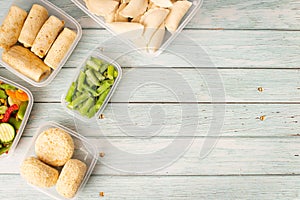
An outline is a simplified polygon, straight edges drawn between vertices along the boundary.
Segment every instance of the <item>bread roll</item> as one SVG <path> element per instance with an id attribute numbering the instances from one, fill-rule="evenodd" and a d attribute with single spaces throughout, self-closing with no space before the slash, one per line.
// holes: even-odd
<path id="1" fill-rule="evenodd" d="M 70 198 L 74 197 L 83 179 L 87 168 L 85 163 L 84 163 L 79 160 L 75 159 L 70 159 L 65 165 L 62 170 L 58 180 L 57 182 L 56 189 L 58 193 L 66 198 Z"/>
<path id="2" fill-rule="evenodd" d="M 59 173 L 57 170 L 45 164 L 36 158 L 32 157 L 29 157 L 23 161 L 20 171 L 22 177 L 27 180 L 30 184 L 40 187 L 46 188 L 51 187 L 55 185 L 58 179 Z"/>
<path id="3" fill-rule="evenodd" d="M 30 11 L 22 29 L 18 40 L 21 43 L 26 47 L 31 47 L 38 33 L 45 22 L 48 18 L 48 12 L 46 8 L 37 4 L 33 4 L 33 5 Z"/>
<path id="4" fill-rule="evenodd" d="M 68 51 L 71 47 L 76 37 L 76 33 L 73 31 L 67 28 L 64 28 L 64 29 L 60 34 L 50 49 L 44 61 L 45 63 L 53 69 L 56 69 L 67 53 Z"/>
<path id="5" fill-rule="evenodd" d="M 11 7 L 0 28 L 0 47 L 7 49 L 16 44 L 25 20 L 27 15 L 26 11 L 16 6 L 11 6 Z"/>
<path id="6" fill-rule="evenodd" d="M 2 58 L 4 62 L 5 62 L 13 68 L 18 71 L 24 75 L 37 82 L 40 82 L 42 79 L 50 74 L 51 70 L 44 62 L 29 50 L 21 46 L 15 46 L 12 47 L 8 50 L 3 52 L 2 54 Z"/>
<path id="7" fill-rule="evenodd" d="M 54 166 L 61 166 L 65 164 L 72 156 L 74 151 L 74 143 L 72 138 L 68 133 L 61 129 L 57 128 L 50 128 L 40 134 L 37 139 L 35 143 L 35 154 L 36 152 L 38 158 L 45 163 Z"/>
<path id="8" fill-rule="evenodd" d="M 64 25 L 64 22 L 54 16 L 50 16 L 49 18 L 42 27 L 39 32 L 33 43 L 31 50 L 33 52 L 38 56 L 41 58 L 43 58 L 47 53 L 51 46 L 55 40 L 59 33 L 62 29 Z"/>

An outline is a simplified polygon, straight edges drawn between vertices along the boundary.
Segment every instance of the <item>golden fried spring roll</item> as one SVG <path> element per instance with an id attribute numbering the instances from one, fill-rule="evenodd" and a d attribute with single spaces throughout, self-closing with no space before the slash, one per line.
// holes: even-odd
<path id="1" fill-rule="evenodd" d="M 38 56 L 41 58 L 43 58 L 47 53 L 51 46 L 55 40 L 59 33 L 62 29 L 64 25 L 64 22 L 54 16 L 50 16 L 49 18 L 42 27 L 39 32 L 33 43 L 31 50 L 33 52 Z"/>
<path id="2" fill-rule="evenodd" d="M 49 67 L 39 58 L 29 50 L 21 46 L 16 45 L 12 47 L 8 50 L 3 52 L 2 54 L 2 58 L 4 62 L 5 62 L 13 68 L 21 73 L 26 76 L 37 82 L 39 82 L 45 77 L 49 75 L 51 71 L 50 67 Z"/>
<path id="3" fill-rule="evenodd" d="M 3 23 L 0 28 L 0 47 L 7 49 L 17 43 L 18 39 L 19 36 L 25 20 L 27 15 L 26 11 L 16 6 L 11 6 L 10 10 L 9 10 L 8 14 L 4 20 Z"/>
<path id="4" fill-rule="evenodd" d="M 67 28 L 64 28 L 64 29 L 60 34 L 50 49 L 44 61 L 45 63 L 53 69 L 56 69 L 71 47 L 75 39 L 77 34 L 73 31 Z"/>
<path id="5" fill-rule="evenodd" d="M 31 9 L 25 22 L 19 37 L 18 41 L 24 45 L 26 47 L 31 47 L 38 33 L 45 22 L 48 18 L 48 13 L 47 9 L 42 6 L 38 5 L 39 4 L 34 4 Z"/>

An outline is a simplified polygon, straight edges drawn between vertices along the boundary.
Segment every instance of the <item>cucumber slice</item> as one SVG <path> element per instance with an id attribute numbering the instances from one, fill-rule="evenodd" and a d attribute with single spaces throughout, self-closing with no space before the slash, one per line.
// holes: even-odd
<path id="1" fill-rule="evenodd" d="M 8 123 L 1 123 L 0 126 L 0 141 L 3 143 L 8 143 L 12 141 L 13 141 L 13 140 L 15 136 L 15 130 L 13 126 Z"/>

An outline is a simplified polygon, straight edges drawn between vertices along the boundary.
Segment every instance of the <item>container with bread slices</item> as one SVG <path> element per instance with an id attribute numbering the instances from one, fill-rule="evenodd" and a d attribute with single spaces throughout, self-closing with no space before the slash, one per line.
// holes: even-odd
<path id="1" fill-rule="evenodd" d="M 20 167 L 20 172 L 21 176 L 28 184 L 51 197 L 59 200 L 72 199 L 76 199 L 88 180 L 96 164 L 98 155 L 95 147 L 85 138 L 76 132 L 69 129 L 55 122 L 49 122 L 40 126 L 37 132 L 32 139 L 32 143 L 29 148 Z"/>
<path id="2" fill-rule="evenodd" d="M 22 135 L 26 125 L 33 106 L 33 97 L 30 91 L 26 88 L 14 82 L 0 76 L 0 159 L 8 157 L 13 154 Z"/>
<path id="3" fill-rule="evenodd" d="M 0 24 L 0 64 L 22 79 L 36 87 L 42 87 L 48 85 L 55 77 L 59 72 L 70 56 L 75 48 L 81 37 L 82 33 L 81 27 L 77 21 L 62 10 L 46 0 L 14 0 L 11 5 Z"/>
<path id="4" fill-rule="evenodd" d="M 110 1 L 88 0 L 70 0 L 74 3 L 82 10 L 89 15 L 92 19 L 125 42 L 134 49 L 148 56 L 157 56 L 166 49 L 168 45 L 172 42 L 189 22 L 200 8 L 202 4 L 203 0 L 130 0 Z"/>

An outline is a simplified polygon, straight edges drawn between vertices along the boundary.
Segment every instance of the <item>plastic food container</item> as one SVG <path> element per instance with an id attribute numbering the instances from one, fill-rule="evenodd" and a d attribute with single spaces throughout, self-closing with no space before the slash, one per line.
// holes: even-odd
<path id="1" fill-rule="evenodd" d="M 76 132 L 73 131 L 57 123 L 53 122 L 49 122 L 40 126 L 33 138 L 30 147 L 25 155 L 24 159 L 29 157 L 31 156 L 35 156 L 36 158 L 35 149 L 35 142 L 38 136 L 44 131 L 50 128 L 59 128 L 65 131 L 70 134 L 74 142 L 75 148 L 72 158 L 77 159 L 85 163 L 87 167 L 87 170 L 83 179 L 77 191 L 75 196 L 70 199 L 76 199 L 79 194 L 84 187 L 88 180 L 96 164 L 98 154 L 96 149 L 87 139 Z M 61 200 L 65 200 L 69 199 L 62 196 L 56 191 L 55 186 L 54 186 L 50 188 L 42 188 L 29 184 L 31 186 L 42 192 L 55 199 Z M 60 170 L 59 171 L 63 168 L 62 167 L 58 168 L 56 168 Z"/>
<path id="2" fill-rule="evenodd" d="M 122 70 L 119 64 L 115 61 L 110 58 L 105 56 L 101 54 L 99 49 L 96 49 L 92 51 L 92 52 L 82 64 L 71 83 L 62 97 L 62 101 L 61 101 L 64 107 L 69 114 L 85 122 L 89 122 L 89 121 L 99 117 L 102 113 L 107 105 L 107 104 L 115 91 L 122 77 Z M 68 102 L 66 102 L 65 98 L 72 83 L 76 81 L 78 79 L 80 72 L 85 67 L 86 63 L 91 57 L 94 57 L 105 61 L 109 63 L 115 67 L 115 69 L 118 73 L 118 75 L 113 84 L 102 105 L 98 111 L 97 111 L 93 117 L 89 118 L 85 116 L 81 115 L 79 111 L 69 109 L 68 106 Z"/>
<path id="3" fill-rule="evenodd" d="M 164 37 L 161 47 L 154 53 L 147 53 L 149 52 L 139 50 L 137 46 L 131 41 L 123 37 L 123 38 L 120 39 L 122 40 L 128 44 L 128 45 L 137 50 L 143 54 L 150 56 L 157 56 L 163 52 L 168 46 L 178 35 L 182 30 L 189 22 L 200 8 L 203 2 L 203 0 L 187 0 L 192 2 L 192 5 L 181 21 L 176 31 L 172 34 L 167 31 Z M 72 2 L 87 14 L 95 21 L 100 25 L 105 28 L 114 35 L 118 35 L 109 27 L 108 27 L 104 20 L 104 18 L 96 15 L 90 12 L 87 8 L 85 4 L 84 0 L 71 0 Z"/>
<path id="4" fill-rule="evenodd" d="M 28 120 L 30 114 L 32 109 L 34 99 L 33 101 L 33 98 L 32 93 L 26 88 L 14 82 L 4 78 L 0 76 L 0 81 L 4 83 L 8 84 L 24 91 L 27 95 L 29 99 L 25 114 L 17 134 L 16 135 L 11 146 L 8 151 L 8 153 L 4 153 L 0 155 L 0 158 L 3 158 L 8 157 L 13 154 L 14 150 L 15 150 L 18 143 L 24 130 Z"/>
<path id="5" fill-rule="evenodd" d="M 65 22 L 65 26 L 63 27 L 67 27 L 69 28 L 77 33 L 77 35 L 71 47 L 57 68 L 57 69 L 53 70 L 53 68 L 50 75 L 39 82 L 37 82 L 27 77 L 13 68 L 7 64 L 2 60 L 2 55 L 3 49 L 0 48 L 0 55 L 1 57 L 0 64 L 7 68 L 10 71 L 18 76 L 22 79 L 34 86 L 38 87 L 42 87 L 47 85 L 54 79 L 68 59 L 72 53 L 79 41 L 82 35 L 82 30 L 80 24 L 73 18 L 65 12 L 56 6 L 46 0 L 14 0 L 11 5 L 15 5 L 29 12 L 33 4 L 38 4 L 44 7 L 48 10 L 49 16 L 53 15 L 57 17 Z M 4 17 L 1 21 L 0 24 L 2 24 L 2 23 L 8 12 L 8 10 Z"/>

